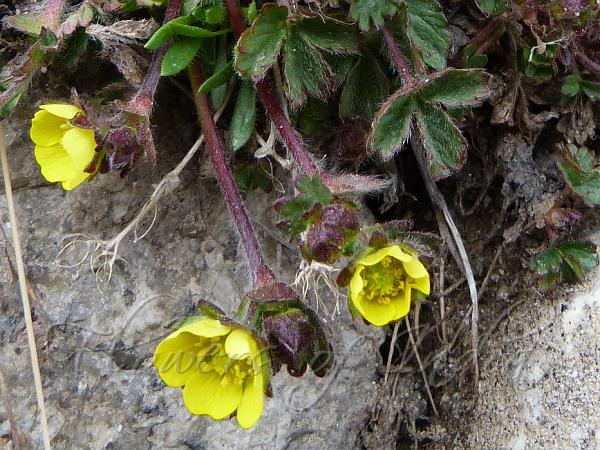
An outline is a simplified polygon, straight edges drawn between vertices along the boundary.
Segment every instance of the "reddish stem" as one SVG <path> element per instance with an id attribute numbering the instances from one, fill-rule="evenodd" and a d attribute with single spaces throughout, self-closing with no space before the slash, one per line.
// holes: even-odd
<path id="1" fill-rule="evenodd" d="M 245 208 L 240 194 L 235 183 L 227 160 L 225 156 L 225 148 L 217 130 L 213 117 L 213 112 L 207 94 L 198 93 L 198 90 L 204 80 L 199 60 L 195 59 L 190 66 L 189 73 L 197 111 L 205 138 L 210 159 L 213 165 L 227 205 L 233 217 L 249 262 L 252 288 L 275 282 L 275 278 L 271 271 L 264 263 L 264 258 L 255 234 L 254 229 Z"/>
<path id="2" fill-rule="evenodd" d="M 412 85 L 414 81 L 409 63 L 396 44 L 393 34 L 385 24 L 381 29 L 386 44 L 401 78 L 405 85 Z"/>
<path id="3" fill-rule="evenodd" d="M 590 58 L 584 53 L 580 50 L 574 47 L 574 53 L 578 60 L 589 70 L 593 72 L 600 77 L 600 64 Z"/>
<path id="4" fill-rule="evenodd" d="M 155 93 L 161 76 L 161 67 L 164 56 L 171 44 L 165 44 L 154 54 L 145 78 L 142 84 L 133 99 L 129 101 L 126 107 L 127 110 L 145 117 L 149 117 L 151 115 Z M 166 10 L 163 22 L 164 24 L 178 17 L 181 8 L 182 0 L 171 0 Z"/>
<path id="5" fill-rule="evenodd" d="M 299 165 L 301 172 L 305 175 L 312 176 L 320 171 L 312 156 L 306 149 L 302 140 L 293 128 L 284 112 L 268 82 L 264 79 L 256 82 L 255 85 L 259 97 L 269 116 L 275 125 L 280 135 L 288 150 Z M 237 0 L 224 0 L 225 5 L 227 10 L 231 27 L 234 31 L 238 40 L 246 27 Z M 321 174 L 321 178 L 325 178 L 325 174 Z"/>

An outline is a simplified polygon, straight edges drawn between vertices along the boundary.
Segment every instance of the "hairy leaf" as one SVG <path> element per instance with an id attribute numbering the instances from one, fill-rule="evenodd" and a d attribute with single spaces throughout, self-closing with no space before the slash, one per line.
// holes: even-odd
<path id="1" fill-rule="evenodd" d="M 349 72 L 353 66 L 355 62 L 354 58 L 349 55 L 339 55 L 327 53 L 323 56 L 331 68 L 334 78 L 335 90 L 344 83 Z"/>
<path id="2" fill-rule="evenodd" d="M 322 183 L 319 174 L 316 174 L 312 177 L 304 177 L 298 184 L 298 189 L 307 200 L 313 204 L 318 202 L 323 205 L 326 205 L 330 203 L 332 199 L 331 191 Z"/>
<path id="3" fill-rule="evenodd" d="M 581 88 L 586 95 L 593 101 L 600 99 L 600 83 L 586 80 L 581 80 Z"/>
<path id="4" fill-rule="evenodd" d="M 459 169 L 464 164 L 467 155 L 466 142 L 460 131 L 453 123 L 447 113 L 437 106 L 428 103 L 420 102 L 416 115 L 416 122 L 424 149 L 427 153 L 431 174 L 436 179 L 446 178 Z"/>
<path id="5" fill-rule="evenodd" d="M 590 206 L 596 206 L 600 205 L 600 170 L 594 169 L 594 157 L 592 153 L 584 147 L 579 148 L 574 145 L 569 145 L 567 149 L 568 153 L 560 164 L 564 176 L 567 183 L 572 190 L 581 197 L 586 204 Z"/>
<path id="6" fill-rule="evenodd" d="M 295 116 L 297 122 L 301 129 L 303 134 L 308 135 L 316 134 L 319 130 L 323 130 L 323 123 L 327 121 L 332 114 L 332 111 L 334 106 L 329 102 L 322 101 L 317 99 L 308 99 L 307 103 L 304 106 Z"/>
<path id="7" fill-rule="evenodd" d="M 286 22 L 288 14 L 287 8 L 269 4 L 264 6 L 251 27 L 246 30 L 241 36 L 235 49 L 235 66 L 240 75 L 247 78 L 261 79 L 275 62 L 283 41 L 286 35 Z"/>
<path id="8" fill-rule="evenodd" d="M 272 189 L 272 182 L 266 170 L 258 164 L 247 164 L 236 167 L 234 176 L 236 183 L 241 190 L 247 192 L 260 188 L 265 192 L 270 192 Z"/>
<path id="9" fill-rule="evenodd" d="M 334 86 L 334 78 L 330 67 L 321 54 L 311 43 L 307 41 L 303 34 L 291 28 L 284 46 L 284 73 L 285 77 L 284 88 L 292 108 L 296 108 L 304 104 L 308 95 L 324 100 L 331 92 Z"/>
<path id="10" fill-rule="evenodd" d="M 489 14 L 500 14 L 506 10 L 510 5 L 509 0 L 478 0 L 478 4 L 483 11 Z"/>
<path id="11" fill-rule="evenodd" d="M 223 78 L 227 78 L 228 65 L 227 61 L 230 54 L 230 50 L 228 46 L 228 40 L 227 35 L 222 35 L 217 38 L 216 53 L 214 73 L 218 73 L 224 68 L 226 73 L 222 74 Z M 226 100 L 228 87 L 225 82 L 211 90 L 210 95 L 212 104 L 215 109 L 220 109 Z M 233 62 L 229 62 L 230 70 L 229 68 L 230 77 L 233 73 Z"/>
<path id="12" fill-rule="evenodd" d="M 225 84 L 230 80 L 233 74 L 233 63 L 232 60 L 217 71 L 202 84 L 197 92 L 206 93 L 211 91 L 216 88 Z"/>
<path id="13" fill-rule="evenodd" d="M 428 102 L 437 102 L 442 104 L 447 107 L 462 107 L 480 102 L 484 98 L 490 93 L 487 87 L 489 79 L 489 75 L 481 70 L 469 70 L 449 69 L 449 70 L 438 73 L 420 89 L 419 97 Z"/>
<path id="14" fill-rule="evenodd" d="M 256 112 L 256 92 L 251 81 L 245 79 L 242 83 L 235 106 L 230 126 L 230 133 L 233 150 L 235 151 L 244 146 L 252 134 L 254 127 Z"/>
<path id="15" fill-rule="evenodd" d="M 531 269 L 536 271 L 543 276 L 542 281 L 547 287 L 561 281 L 570 281 L 582 280 L 586 273 L 598 265 L 598 258 L 596 246 L 590 242 L 580 241 L 556 241 L 535 258 L 531 265 Z"/>
<path id="16" fill-rule="evenodd" d="M 378 61 L 371 53 L 365 53 L 364 56 L 360 57 L 349 73 L 340 97 L 339 108 L 340 117 L 347 119 L 363 118 L 370 121 L 373 115 L 379 106 L 387 96 L 389 91 L 389 82 Z"/>
<path id="17" fill-rule="evenodd" d="M 393 157 L 396 152 L 400 150 L 409 137 L 411 122 L 415 108 L 415 100 L 412 94 L 399 91 L 390 98 L 377 114 L 373 123 L 370 139 L 373 149 L 384 159 L 389 159 Z"/>
<path id="18" fill-rule="evenodd" d="M 448 31 L 445 17 L 437 0 L 407 0 L 406 4 L 408 15 L 408 27 L 407 34 L 411 43 L 420 53 L 425 63 L 431 67 L 440 70 L 446 68 L 446 56 L 450 43 L 450 36 Z"/>
<path id="19" fill-rule="evenodd" d="M 348 25 L 341 22 L 330 20 L 325 20 L 320 17 L 304 18 L 297 23 L 294 27 L 313 45 L 322 50 L 334 53 L 346 54 L 351 53 L 358 53 L 359 36 L 354 27 Z"/>
<path id="20" fill-rule="evenodd" d="M 202 40 L 195 38 L 181 38 L 172 45 L 166 53 L 163 59 L 161 67 L 161 76 L 169 76 L 177 74 L 188 66 L 198 51 L 202 44 Z"/>
<path id="21" fill-rule="evenodd" d="M 177 18 L 160 27 L 147 42 L 144 47 L 150 50 L 155 50 L 161 47 L 170 39 L 178 35 L 187 37 L 206 38 L 213 37 L 228 33 L 230 30 L 228 29 L 212 31 L 190 25 L 194 23 L 194 18 L 190 16 L 186 16 Z"/>
<path id="22" fill-rule="evenodd" d="M 378 27 L 383 25 L 385 18 L 396 14 L 398 7 L 397 3 L 393 0 L 352 0 L 351 4 L 350 13 L 353 19 L 358 22 L 360 29 L 364 31 L 370 31 L 372 25 Z"/>
<path id="23" fill-rule="evenodd" d="M 561 88 L 561 92 L 565 95 L 570 96 L 574 96 L 578 94 L 580 90 L 581 77 L 577 75 L 568 75 L 565 79 Z"/>

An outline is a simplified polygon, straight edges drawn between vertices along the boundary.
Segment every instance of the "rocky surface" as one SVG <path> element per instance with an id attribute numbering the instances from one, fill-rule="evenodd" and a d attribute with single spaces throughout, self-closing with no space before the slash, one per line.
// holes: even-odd
<path id="1" fill-rule="evenodd" d="M 145 203 L 157 182 L 176 165 L 191 145 L 197 131 L 178 126 L 170 111 L 157 112 L 159 159 L 157 168 L 143 167 L 123 179 L 114 174 L 101 176 L 69 193 L 43 180 L 36 165 L 28 135 L 29 120 L 43 93 L 22 101 L 23 105 L 5 125 L 28 278 L 34 293 L 35 324 L 52 440 L 55 448 L 84 449 L 254 449 L 258 448 L 329 449 L 353 448 L 374 404 L 380 357 L 377 349 L 382 336 L 366 326 L 351 321 L 346 310 L 328 323 L 337 360 L 329 376 L 319 379 L 310 373 L 302 379 L 290 378 L 284 370 L 272 378 L 273 398 L 266 401 L 264 416 L 251 432 L 239 429 L 234 420 L 217 422 L 204 417 L 193 417 L 184 409 L 180 390 L 165 387 L 150 363 L 155 344 L 168 332 L 167 325 L 194 311 L 195 301 L 202 296 L 229 312 L 234 311 L 243 292 L 248 288 L 241 249 L 214 179 L 199 177 L 199 161 L 195 158 L 182 173 L 180 186 L 159 203 L 153 227 L 144 238 L 134 243 L 131 235 L 123 240 L 109 282 L 100 257 L 90 264 L 95 246 L 94 238 L 107 239 L 117 234 Z M 3 293 L 0 302 L 0 341 L 2 345 L 3 400 L 0 404 L 0 446 L 21 432 L 26 446 L 40 449 L 41 441 L 21 303 L 8 260 L 2 259 L 0 270 Z M 299 261 L 292 250 L 264 225 L 274 223 L 270 198 L 252 194 L 248 200 L 269 260 L 283 281 L 292 281 Z M 58 256 L 69 234 L 80 233 L 77 241 Z M 11 235 L 2 194 L 2 217 L 5 236 Z M 2 253 L 13 254 L 7 238 L 2 241 Z M 332 300 L 324 298 L 325 306 L 333 310 Z M 151 223 L 151 216 L 140 228 L 139 233 Z M 8 420 L 14 415 L 13 430 Z"/>
<path id="2" fill-rule="evenodd" d="M 576 286 L 548 295 L 542 295 L 533 289 L 525 302 L 519 305 L 493 335 L 489 351 L 482 355 L 482 374 L 479 400 L 475 409 L 462 424 L 462 430 L 455 447 L 469 449 L 600 449 L 600 312 L 600 268 L 588 274 L 588 283 L 583 286 Z M 596 244 L 600 244 L 600 232 L 590 237 Z"/>

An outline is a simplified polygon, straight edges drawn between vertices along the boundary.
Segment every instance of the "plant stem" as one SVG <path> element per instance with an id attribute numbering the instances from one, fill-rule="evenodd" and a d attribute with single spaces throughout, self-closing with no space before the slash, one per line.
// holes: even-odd
<path id="1" fill-rule="evenodd" d="M 442 214 L 458 253 L 456 260 L 457 264 L 461 266 L 468 283 L 472 305 L 471 314 L 471 346 L 475 388 L 478 393 L 479 387 L 479 375 L 478 354 L 479 340 L 478 325 L 479 315 L 477 290 L 471 265 L 461 236 L 455 224 L 444 197 L 437 186 L 431 174 L 422 141 L 414 133 L 410 139 L 412 149 L 431 200 L 436 209 Z M 392 35 L 388 31 L 390 39 L 386 37 L 386 29 L 384 25 L 383 30 L 386 43 L 392 55 L 397 68 L 400 73 L 406 68 L 406 59 L 397 45 Z M 412 76 L 404 79 L 408 89 L 413 80 Z"/>
<path id="2" fill-rule="evenodd" d="M 195 59 L 189 67 L 189 74 L 197 111 L 206 140 L 209 156 L 213 165 L 227 205 L 233 217 L 249 262 L 252 288 L 275 282 L 275 278 L 270 269 L 265 265 L 263 255 L 256 237 L 255 232 L 244 205 L 240 194 L 235 183 L 227 160 L 225 156 L 225 149 L 213 119 L 213 114 L 207 94 L 199 93 L 198 90 L 204 80 L 199 60 Z"/>
<path id="3" fill-rule="evenodd" d="M 410 67 L 410 66 L 407 60 L 400 50 L 395 41 L 393 34 L 386 25 L 380 27 L 387 46 L 390 53 L 401 78 L 405 85 L 412 85 L 414 81 Z"/>
<path id="4" fill-rule="evenodd" d="M 288 150 L 299 165 L 301 171 L 304 175 L 313 176 L 320 171 L 311 154 L 307 151 L 301 138 L 293 128 L 277 99 L 277 98 L 266 79 L 265 78 L 254 83 L 259 97 L 269 116 L 275 125 L 280 135 Z M 224 0 L 225 6 L 227 10 L 231 27 L 234 31 L 238 40 L 246 27 L 237 0 Z M 320 174 L 322 178 L 326 177 L 325 174 Z"/>
<path id="5" fill-rule="evenodd" d="M 154 55 L 145 78 L 142 84 L 131 101 L 127 102 L 126 109 L 131 112 L 149 118 L 152 111 L 154 98 L 161 75 L 161 67 L 164 56 L 171 44 L 168 44 L 161 47 Z M 163 22 L 164 24 L 176 18 L 179 14 L 182 2 L 182 0 L 170 0 L 169 4 L 166 10 Z"/>

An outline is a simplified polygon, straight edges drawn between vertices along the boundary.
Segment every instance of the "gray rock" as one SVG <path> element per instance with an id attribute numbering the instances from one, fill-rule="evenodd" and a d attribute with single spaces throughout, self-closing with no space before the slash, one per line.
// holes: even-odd
<path id="1" fill-rule="evenodd" d="M 33 103 L 17 110 L 5 125 L 27 275 L 34 291 L 35 326 L 52 440 L 55 448 L 82 449 L 251 449 L 260 448 L 322 449 L 353 448 L 374 404 L 381 334 L 351 320 L 346 310 L 328 322 L 337 362 L 329 375 L 321 379 L 309 374 L 301 379 L 290 378 L 284 370 L 272 379 L 274 397 L 266 401 L 263 417 L 251 431 L 239 429 L 234 420 L 217 422 L 205 417 L 194 417 L 183 407 L 181 391 L 164 386 L 150 362 L 155 344 L 168 332 L 167 325 L 194 311 L 195 301 L 202 297 L 214 302 L 228 312 L 233 312 L 248 286 L 243 253 L 215 180 L 198 178 L 198 161 L 193 161 L 181 174 L 181 184 L 159 203 L 155 223 L 145 238 L 134 243 L 131 235 L 122 241 L 110 281 L 106 282 L 105 260 L 98 255 L 91 266 L 90 257 L 96 249 L 93 238 L 108 239 L 117 234 L 137 213 L 162 177 L 178 163 L 194 140 L 193 130 L 175 129 L 169 110 L 154 120 L 163 124 L 155 133 L 158 144 L 158 166 L 142 166 L 122 180 L 117 174 L 102 175 L 68 193 L 43 181 L 33 157 L 33 146 L 27 137 Z M 8 264 L 1 262 L 0 271 L 4 294 L 1 298 L 0 335 L 3 351 L 1 365 L 15 422 L 34 448 L 41 448 L 41 438 L 20 298 Z M 281 245 L 266 229 L 273 229 L 274 217 L 271 206 L 274 196 L 249 195 L 252 217 L 266 226 L 257 227 L 269 261 L 283 281 L 292 281 L 299 262 L 295 252 Z M 7 410 L 0 406 L 0 442 L 8 442 Z M 57 257 L 64 244 L 65 235 L 80 233 L 79 240 Z M 4 234 L 9 235 L 5 205 L 2 203 Z M 323 297 L 327 307 L 333 310 L 332 298 Z M 11 245 L 4 241 L 1 248 L 12 254 Z"/>

